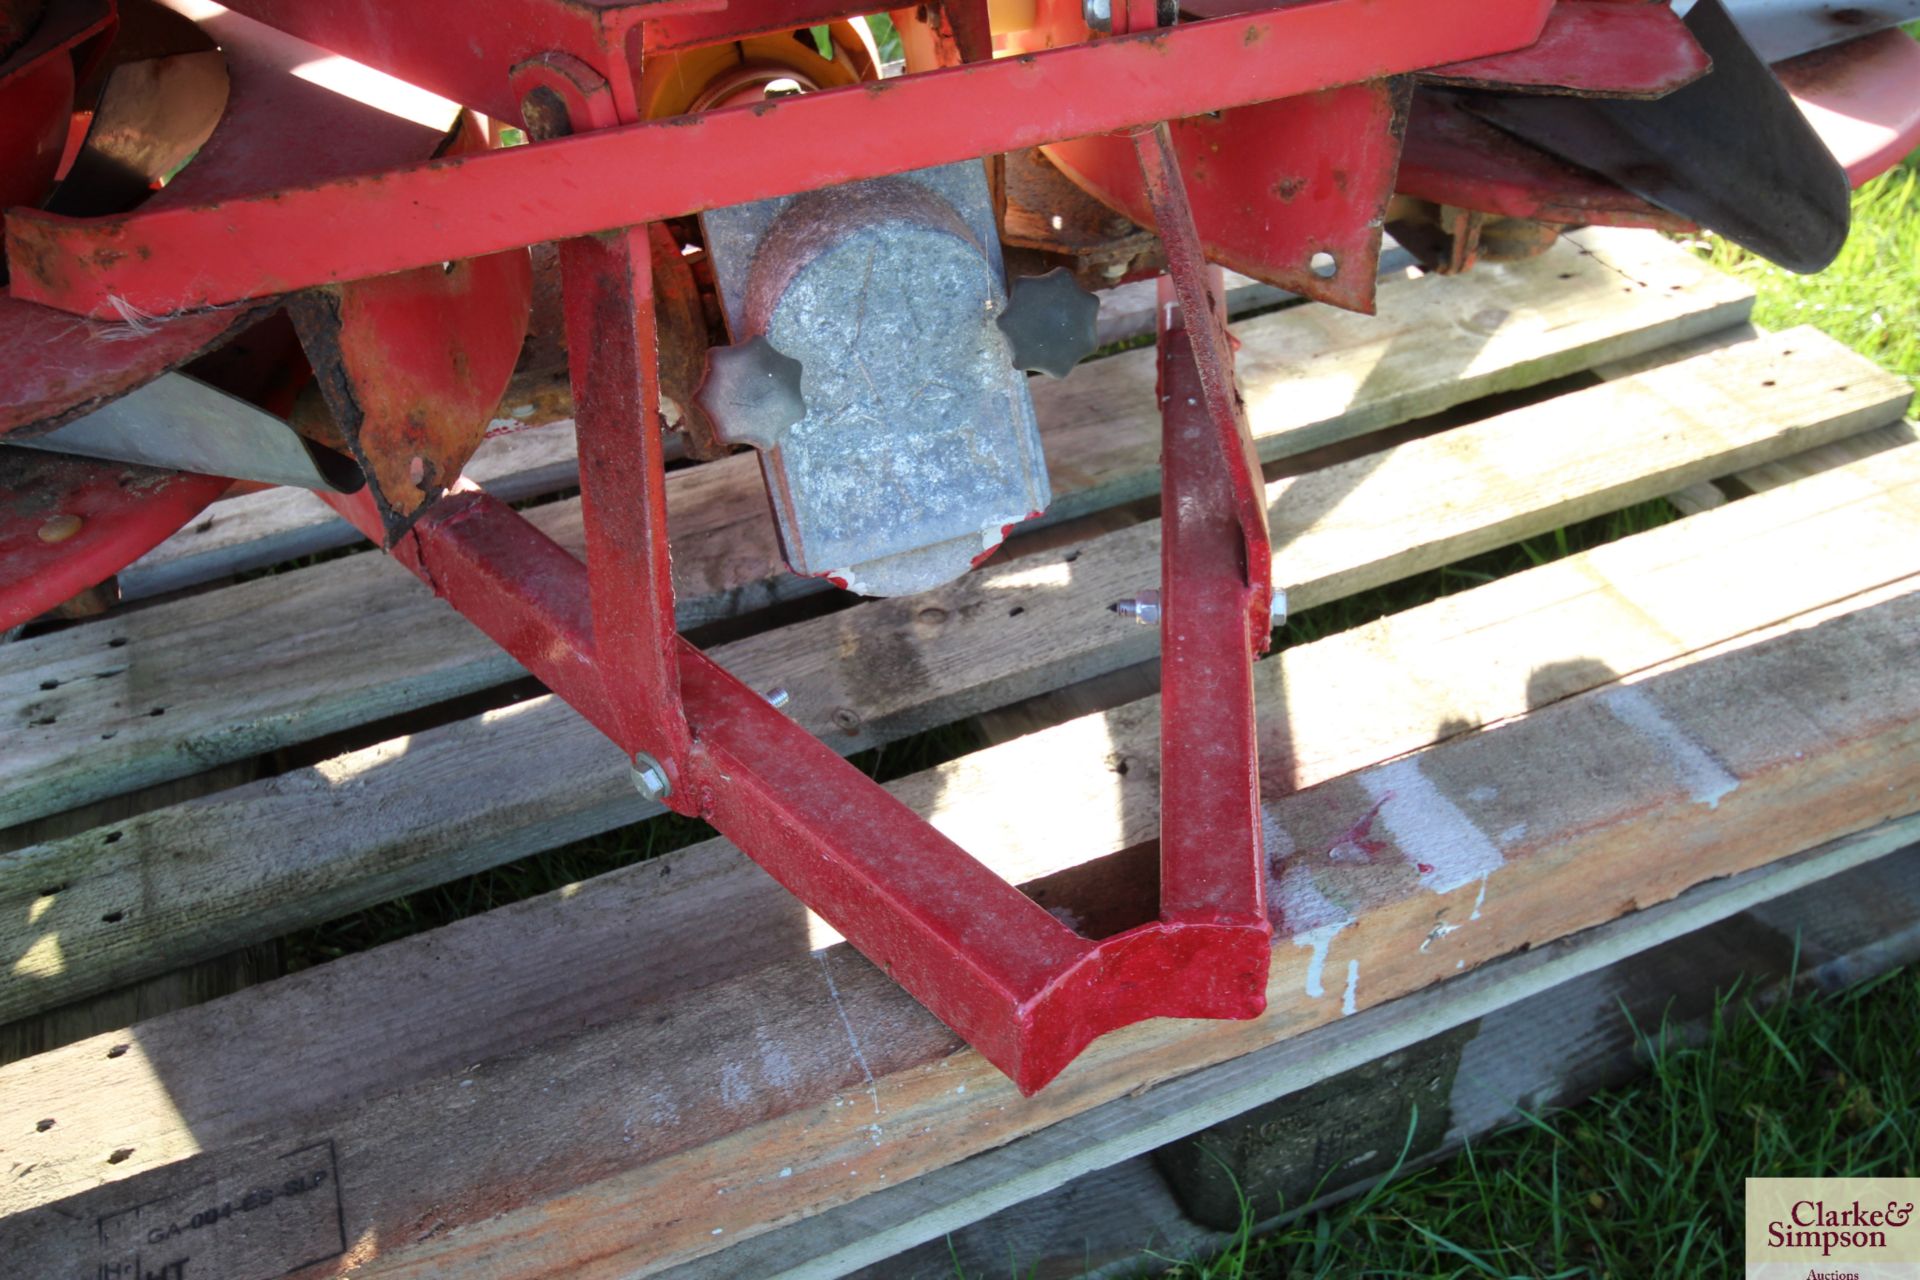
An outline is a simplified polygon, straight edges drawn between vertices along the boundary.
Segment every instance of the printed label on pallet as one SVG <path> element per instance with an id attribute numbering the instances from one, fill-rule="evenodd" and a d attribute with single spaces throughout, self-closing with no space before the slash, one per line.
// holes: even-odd
<path id="1" fill-rule="evenodd" d="M 1750 1178 L 1746 1180 L 1746 1274 L 1749 1280 L 1920 1280 L 1920 1216 L 1914 1211 L 1920 1200 L 1920 1178 Z"/>
<path id="2" fill-rule="evenodd" d="M 102 1213 L 95 1221 L 98 1255 L 82 1273 L 89 1280 L 274 1280 L 344 1253 L 345 1233 L 338 1184 L 337 1155 L 331 1138 L 275 1155 L 264 1154 L 233 1170 L 159 1198 Z"/>

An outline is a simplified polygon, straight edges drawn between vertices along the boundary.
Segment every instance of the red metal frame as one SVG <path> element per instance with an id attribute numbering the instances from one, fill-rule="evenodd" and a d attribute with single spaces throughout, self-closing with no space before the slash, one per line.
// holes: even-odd
<path id="1" fill-rule="evenodd" d="M 112 315 L 109 295 L 150 314 L 167 314 L 621 228 L 745 202 L 1302 94 L 1524 46 L 1537 38 L 1554 0 L 1479 0 L 1466 22 L 1460 8 L 1419 0 L 1303 0 L 1283 7 L 763 103 L 586 132 L 532 146 L 437 160 L 382 173 L 235 197 L 210 207 L 175 207 L 83 221 L 17 209 L 6 218 L 6 246 L 14 296 L 85 314 Z M 380 237 L 350 237 L 324 233 L 348 225 L 378 226 Z M 713 164 L 714 156 L 753 156 L 753 164 Z"/>
<path id="2" fill-rule="evenodd" d="M 1270 641 L 1271 562 L 1262 479 L 1236 387 L 1217 274 L 1206 262 L 1167 119 L 1307 93 L 1520 47 L 1537 37 L 1553 0 L 1313 0 L 1156 31 L 1151 0 L 1132 0 L 1125 13 L 1134 34 L 655 124 L 634 122 L 625 38 L 519 59 L 509 98 L 536 81 L 566 100 L 572 137 L 355 177 L 82 223 L 16 212 L 6 226 L 16 295 L 95 315 L 110 294 L 142 310 L 171 313 L 559 240 L 579 431 L 587 561 L 579 562 L 506 506 L 467 485 L 428 508 L 390 547 L 393 554 L 630 754 L 648 754 L 669 776 L 668 805 L 712 822 L 1029 1093 L 1048 1082 L 1098 1034 L 1151 1016 L 1249 1018 L 1263 1010 L 1271 940 L 1259 815 L 1252 662 Z M 1132 151 L 1171 268 L 1160 314 L 1160 390 L 1164 423 L 1161 918 L 1101 939 L 1082 937 L 938 832 L 675 633 L 658 420 L 659 393 L 649 223 L 673 215 L 1116 129 L 1138 129 Z M 327 499 L 376 541 L 391 531 L 365 492 Z M 438 19 L 390 9 L 398 48 L 422 49 L 410 24 Z M 544 12 L 549 0 L 489 0 L 502 15 Z M 323 233 L 347 224 L 382 228 L 371 238 Z M 753 156 L 754 164 L 712 164 L 713 156 Z"/>

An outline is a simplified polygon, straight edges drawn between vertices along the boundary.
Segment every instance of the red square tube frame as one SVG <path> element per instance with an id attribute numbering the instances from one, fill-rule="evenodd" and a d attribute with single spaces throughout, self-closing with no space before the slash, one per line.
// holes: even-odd
<path id="1" fill-rule="evenodd" d="M 1217 273 L 1206 264 L 1164 120 L 1524 47 L 1538 35 L 1553 0 L 1305 0 L 1153 32 L 1149 3 L 1129 8 L 1134 34 L 652 125 L 626 119 L 604 76 L 564 50 L 542 63 L 541 82 L 567 89 L 573 137 L 180 211 L 81 221 L 15 214 L 6 227 L 16 295 L 96 314 L 109 295 L 162 314 L 559 239 L 577 411 L 586 556 L 583 564 L 498 500 L 464 481 L 388 549 L 631 756 L 646 754 L 666 774 L 670 807 L 711 822 L 1028 1093 L 1039 1090 L 1100 1034 L 1149 1017 L 1252 1018 L 1264 1009 L 1271 940 L 1259 806 L 1252 663 L 1270 641 L 1271 566 L 1262 480 L 1235 383 Z M 1129 130 L 1170 266 L 1160 308 L 1159 389 L 1163 420 L 1161 916 L 1101 940 L 1081 937 L 677 635 L 669 564 L 648 222 L 731 203 L 1113 130 Z M 376 542 L 383 526 L 365 494 L 327 499 Z M 324 234 L 343 219 L 384 228 L 377 238 Z M 835 137 L 824 170 L 802 137 Z M 713 155 L 754 158 L 714 170 Z"/>

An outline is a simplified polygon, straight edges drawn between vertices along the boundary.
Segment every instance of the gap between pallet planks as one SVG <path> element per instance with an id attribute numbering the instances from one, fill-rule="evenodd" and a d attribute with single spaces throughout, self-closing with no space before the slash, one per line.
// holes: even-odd
<path id="1" fill-rule="evenodd" d="M 0 1022 L 292 929 L 656 812 L 630 793 L 623 762 L 564 706 L 536 701 L 0 857 L 0 952 L 19 980 L 0 993 Z M 1897 418 L 1908 388 L 1816 333 L 1769 336 L 1547 401 L 1270 486 L 1277 573 L 1299 608 L 1323 602 L 1665 492 L 1684 477 L 1701 479 Z M 1105 609 L 1157 575 L 1158 521 L 1148 521 L 1057 552 L 986 569 L 952 586 L 906 600 L 872 602 L 719 647 L 716 656 L 750 683 L 788 687 L 793 717 L 844 750 L 872 745 L 1151 657 L 1158 637 Z"/>
<path id="2" fill-rule="evenodd" d="M 487 1055 L 471 1043 L 421 1045 L 437 1063 L 408 1062 L 430 1077 L 397 1096 L 349 1113 L 330 1131 L 341 1139 L 348 1191 L 363 1198 L 361 1221 L 394 1224 L 407 1188 L 422 1184 L 413 1160 L 432 1161 L 437 1146 L 454 1138 L 433 1128 L 445 1105 L 478 1106 L 503 1158 L 537 1168 L 560 1184 L 580 1175 L 580 1162 L 628 1168 L 539 1210 L 559 1215 L 597 1203 L 613 1206 L 633 1234 L 613 1243 L 630 1249 L 651 1224 L 685 1257 L 712 1247 L 711 1239 L 689 1239 L 684 1217 L 676 1226 L 626 1200 L 629 1193 L 658 1202 L 659 1215 L 702 1214 L 712 1189 L 727 1163 L 772 1150 L 793 1151 L 793 1179 L 733 1184 L 721 1208 L 735 1231 L 794 1211 L 791 1195 L 819 1208 L 858 1189 L 840 1180 L 839 1162 L 852 1157 L 858 1172 L 907 1176 L 914 1161 L 938 1163 L 1069 1112 L 1094 1096 L 1230 1054 L 1329 1017 L 1340 1005 L 1336 994 L 1303 999 L 1300 990 L 1310 948 L 1281 948 L 1276 965 L 1275 1012 L 1260 1024 L 1137 1028 L 1097 1049 L 1088 1064 L 1039 1099 L 1022 1103 L 966 1055 L 951 1059 L 952 1038 L 885 981 L 835 952 L 816 960 L 807 950 L 824 939 L 808 935 L 789 901 L 783 914 L 749 922 L 759 934 L 782 934 L 796 958 L 755 969 L 693 996 L 682 991 L 583 1036 L 496 1063 L 462 1081 L 430 1076 Z M 1516 814 L 1528 814 L 1539 824 L 1504 850 L 1499 895 L 1486 898 L 1490 923 L 1437 947 L 1431 960 L 1413 943 L 1436 940 L 1434 899 L 1418 886 L 1430 874 L 1390 856 L 1377 868 L 1333 866 L 1334 875 L 1358 879 L 1343 888 L 1378 899 L 1368 907 L 1350 900 L 1354 941 L 1363 940 L 1370 975 L 1357 1000 L 1368 1005 L 1443 975 L 1446 960 L 1472 964 L 1526 941 L 1540 941 L 1640 902 L 1658 900 L 1691 882 L 1814 843 L 1837 826 L 1858 825 L 1920 804 L 1912 785 L 1890 797 L 1882 787 L 1915 780 L 1902 689 L 1879 687 L 1888 678 L 1863 658 L 1875 651 L 1896 670 L 1913 641 L 1912 600 L 1897 596 L 1892 604 L 1869 608 L 1729 658 L 1691 662 L 1645 681 L 1623 702 L 1616 689 L 1562 703 L 1497 730 L 1454 739 L 1424 754 L 1409 776 L 1406 760 L 1275 801 L 1276 824 L 1302 849 L 1334 848 L 1340 829 L 1371 809 L 1368 779 L 1422 777 L 1473 809 L 1479 825 L 1512 833 Z M 1286 761 L 1301 782 L 1311 781 L 1313 762 L 1333 773 L 1393 754 L 1465 724 L 1519 713 L 1533 699 L 1554 697 L 1643 664 L 1650 653 L 1686 649 L 1677 632 L 1702 627 L 1708 637 L 1740 633 L 1740 620 L 1726 617 L 1724 607 L 1763 595 L 1732 579 L 1727 564 L 1748 550 L 1753 520 L 1772 528 L 1812 492 L 1826 487 L 1826 518 L 1877 504 L 1876 518 L 1908 525 L 1894 541 L 1912 542 L 1913 494 L 1868 502 L 1877 486 L 1867 473 L 1840 472 L 1639 537 L 1389 620 L 1386 624 L 1290 652 L 1268 666 L 1296 699 L 1318 691 L 1321 711 L 1299 702 L 1284 713 L 1297 749 L 1268 759 Z M 31 1105 L 65 1113 L 34 1153 L 36 1168 L 12 1188 L 15 1196 L 39 1197 L 88 1183 L 107 1172 L 94 1148 L 123 1143 L 131 1150 L 120 1171 L 128 1172 L 196 1150 L 235 1142 L 288 1114 L 311 1113 L 356 1090 L 354 1056 L 389 1047 L 400 1026 L 367 1026 L 368 1041 L 337 1061 L 314 1060 L 310 1027 L 335 1023 L 346 1008 L 371 1021 L 415 991 L 435 1009 L 434 1018 L 406 1017 L 411 1026 L 446 1018 L 458 997 L 429 971 L 465 938 L 540 911 L 590 909 L 584 895 L 504 911 L 247 993 L 215 1006 L 160 1020 L 124 1037 L 135 1049 L 111 1059 L 102 1038 L 10 1068 L 0 1079 Z M 1105 814 L 1133 810 L 1132 834 L 1152 830 L 1151 784 L 1144 768 L 1117 779 L 1106 753 L 1062 748 L 1094 728 L 1113 753 L 1151 760 L 1151 705 L 1120 710 L 1094 726 L 1071 726 L 979 755 L 896 788 L 925 809 L 936 797 L 960 826 L 1004 820 L 981 810 L 981 794 L 1018 795 L 1021 776 L 1035 786 L 1034 761 L 1049 760 L 1052 782 L 1072 759 L 1085 774 L 1083 799 L 1070 786 L 1048 785 L 1049 817 L 1069 832 L 1095 827 L 1093 841 L 1076 850 L 1052 847 L 1056 829 L 1009 828 L 1028 845 L 999 851 L 1035 875 L 1082 858 L 1097 859 L 1129 835 Z M 1448 669 L 1491 674 L 1444 694 L 1404 673 L 1405 695 L 1389 696 L 1396 671 L 1381 631 L 1452 616 L 1456 639 Z M 763 1119 L 758 1135 L 749 1130 L 674 1157 L 659 1147 L 698 1139 L 641 1128 L 622 1131 L 620 1115 L 637 1124 L 674 1111 L 724 1126 L 779 1097 L 782 1083 L 800 1110 Z M 1675 763 L 1700 765 L 1675 743 L 1691 740 L 1726 772 L 1708 783 L 1739 783 L 1712 815 L 1674 784 Z M 1612 895 L 1556 893 L 1564 870 L 1583 855 L 1612 858 L 1622 873 L 1646 873 Z M 504 987 L 519 966 L 500 966 L 498 945 L 489 948 L 491 990 L 479 999 L 504 1048 L 517 1047 L 526 1038 L 506 1014 Z M 1560 583 L 1573 599 L 1556 610 L 1526 600 L 1514 619 L 1495 625 L 1471 606 L 1498 607 L 1529 582 Z M 839 978 L 833 1001 L 862 1030 L 874 1081 L 864 1086 L 821 987 L 822 965 Z M 1693 578 L 1669 561 L 1681 532 L 1719 527 L 1719 563 L 1696 566 Z M 257 1054 L 286 1067 L 248 1098 L 222 1077 L 237 1069 L 236 1052 L 254 1062 Z M 1467 785 L 1474 778 L 1508 779 L 1513 759 L 1475 766 L 1474 756 L 1488 753 L 1527 760 L 1531 778 L 1507 784 L 1518 795 L 1504 801 Z M 467 1167 L 473 1180 L 430 1208 L 453 1224 L 484 1199 L 485 1172 Z M 479 1239 L 507 1249 L 525 1240 L 501 1238 L 525 1217 L 509 1214 L 511 1220 L 461 1233 L 421 1255 L 421 1266 L 438 1266 L 436 1249 Z M 583 887 L 583 894 L 618 880 L 641 889 L 689 892 L 684 874 L 662 882 L 662 867 L 650 865 Z M 593 913 L 626 934 L 634 919 L 672 920 L 675 914 L 602 900 Z M 1650 809 L 1666 850 L 1693 848 L 1698 862 L 1649 854 L 1644 826 Z M 527 959 L 536 965 L 552 943 L 569 935 L 549 927 L 528 930 Z M 1763 743 L 1746 742 L 1749 716 L 1767 714 L 1787 730 Z M 1780 538 L 1783 549 L 1830 544 L 1788 518 Z M 1364 748 L 1345 745 L 1372 716 L 1396 723 Z M 1474 897 L 1471 881 L 1450 892 L 1440 910 L 1465 917 Z M 667 867 L 682 872 L 724 853 L 712 848 L 676 854 Z M 718 944 L 718 952 L 689 967 L 700 972 L 738 943 L 709 928 L 698 941 Z M 612 1248 L 604 1232 L 575 1221 L 582 1249 Z M 1338 705 L 1330 689 L 1378 691 L 1384 700 Z M 1331 754 L 1304 755 L 1316 728 L 1341 743 Z M 1561 663 L 1567 634 L 1581 635 L 1587 658 Z M 1646 732 L 1648 705 L 1684 738 Z M 199 1178 L 209 1165 L 195 1160 L 157 1178 Z M 769 1079 L 768 1036 L 784 1059 L 785 1079 Z M 896 1140 L 884 1143 L 864 1105 L 871 1099 Z M 1312 670 L 1311 663 L 1342 655 L 1358 668 Z M 1780 561 L 1758 554 L 1748 557 L 1770 581 Z M 377 975 L 397 968 L 399 987 L 379 991 Z M 111 1116 L 90 1103 L 113 1085 Z M 1593 559 L 1611 560 L 1620 581 L 1592 569 Z M 327 987 L 347 1002 L 325 1017 Z M 1405 860 L 1411 865 L 1419 840 L 1403 834 Z M 837 1108 L 819 1095 L 836 1087 L 846 1090 Z M 1400 653 L 1417 634 L 1402 631 L 1390 649 Z M 658 957 L 664 941 L 656 931 L 643 948 Z M 974 1087 L 964 1102 L 947 1087 L 955 1082 Z M 1379 818 L 1396 835 L 1399 824 L 1390 807 Z M 572 1027 L 593 1019 L 570 1009 L 564 1020 Z M 1347 901 L 1343 890 L 1321 885 L 1326 899 Z M 724 1072 L 743 1072 L 730 1097 Z M 381 1231 L 391 1248 L 408 1253 L 389 1229 Z M 404 1130 L 406 1155 L 387 1134 Z M 737 860 L 730 864 L 751 879 L 759 874 Z M 720 898 L 740 910 L 741 897 L 731 891 Z M 353 975 L 376 985 L 353 992 Z M 941 1127 L 930 1141 L 912 1129 Z M 722 1080 L 718 1102 L 710 1096 L 716 1073 Z M 649 973 L 635 979 L 671 981 L 671 977 Z M 1339 973 L 1337 952 L 1324 971 Z M 1797 747 L 1809 760 L 1789 764 Z M 455 978 L 466 960 L 438 978 Z M 578 962 L 565 980 L 580 982 Z M 622 1148 L 622 1137 L 648 1145 Z M 305 1100 L 284 1092 L 305 1087 Z M 315 1097 L 309 1081 L 326 1081 Z M 154 1184 L 143 1178 L 127 1194 Z M 1803 785 L 1787 787 L 1783 771 Z M 686 1179 L 709 1162 L 691 1186 Z M 795 1096 L 812 1091 L 812 1105 Z"/>
<path id="3" fill-rule="evenodd" d="M 135 610 L 0 649 L 0 721 L 14 727 L 0 764 L 0 824 L 11 824 L 511 680 L 521 668 L 380 556 L 357 556 Z M 1241 325 L 1240 371 L 1264 457 L 1295 453 L 1737 323 L 1751 311 L 1752 292 L 1656 236 L 1590 232 L 1525 265 L 1457 277 L 1395 282 L 1382 292 L 1382 315 L 1368 318 L 1317 306 L 1297 307 Z M 687 628 L 822 589 L 818 581 L 793 578 L 780 563 L 755 459 L 738 457 L 674 473 L 668 480 L 681 622 Z M 1159 425 L 1153 408 L 1153 353 L 1140 350 L 1104 360 L 1039 395 L 1055 496 L 1049 519 L 1064 519 L 1153 494 L 1158 486 Z M 570 547 L 579 547 L 578 504 L 570 500 L 535 508 L 530 517 Z"/>

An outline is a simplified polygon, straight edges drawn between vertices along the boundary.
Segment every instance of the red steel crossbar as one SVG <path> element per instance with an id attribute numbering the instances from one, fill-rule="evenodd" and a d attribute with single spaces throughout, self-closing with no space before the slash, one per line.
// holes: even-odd
<path id="1" fill-rule="evenodd" d="M 1430 0 L 1296 0 L 1280 7 L 746 106 L 580 133 L 536 145 L 441 159 L 382 173 L 184 207 L 80 221 L 24 209 L 8 215 L 6 233 L 13 296 L 84 314 L 113 317 L 119 305 L 161 315 L 564 239 L 832 185 L 1306 93 L 1524 47 L 1539 36 L 1554 0 L 1481 0 L 1439 5 Z M 378 228 L 376 235 L 339 235 L 341 227 Z"/>

